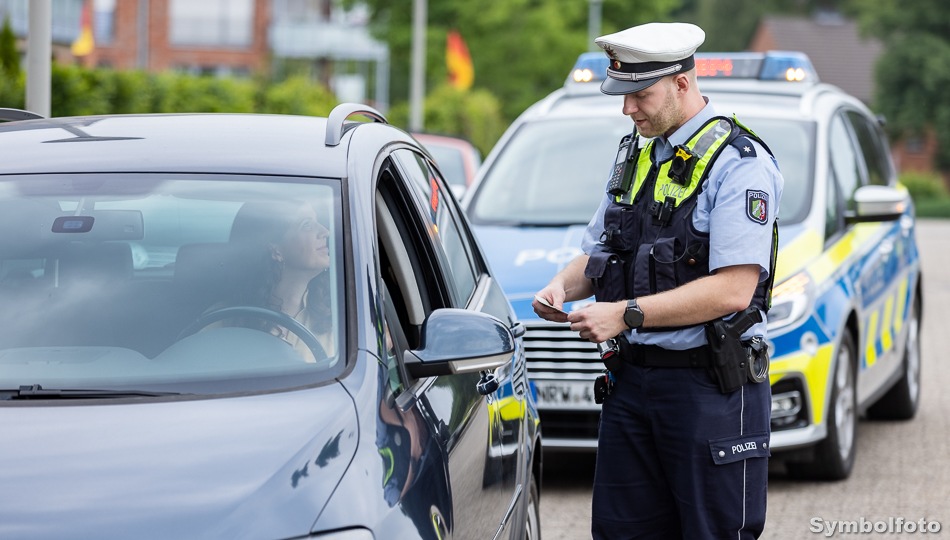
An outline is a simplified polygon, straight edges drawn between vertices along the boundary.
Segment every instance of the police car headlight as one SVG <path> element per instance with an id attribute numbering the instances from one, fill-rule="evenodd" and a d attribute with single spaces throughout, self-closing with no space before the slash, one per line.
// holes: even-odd
<path id="1" fill-rule="evenodd" d="M 777 285 L 773 289 L 772 305 L 768 313 L 768 331 L 774 331 L 795 324 L 805 317 L 808 312 L 814 297 L 814 285 L 812 280 L 806 272 L 797 274 Z"/>

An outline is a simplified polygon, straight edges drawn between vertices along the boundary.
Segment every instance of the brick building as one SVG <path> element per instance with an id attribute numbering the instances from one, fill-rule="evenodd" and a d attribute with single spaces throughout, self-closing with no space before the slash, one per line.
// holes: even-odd
<path id="1" fill-rule="evenodd" d="M 861 37 L 856 23 L 835 13 L 820 13 L 812 17 L 774 16 L 763 16 L 747 50 L 761 52 L 772 50 L 793 50 L 803 52 L 809 56 L 821 80 L 839 87 L 863 101 L 873 109 L 874 79 L 875 64 L 883 49 L 881 42 L 875 39 Z M 896 141 L 892 146 L 893 157 L 899 171 L 935 171 L 936 139 L 931 132 L 922 137 L 912 137 Z M 945 175 L 945 181 L 950 187 L 950 176 Z"/>
<path id="2" fill-rule="evenodd" d="M 389 52 L 387 46 L 370 38 L 365 8 L 343 9 L 340 0 L 51 0 L 53 23 L 53 49 L 56 62 L 77 63 L 86 67 L 108 67 L 120 70 L 140 69 L 152 72 L 174 71 L 205 75 L 246 77 L 258 74 L 281 77 L 290 72 L 304 73 L 330 87 L 342 101 L 370 101 L 385 112 L 388 102 Z M 29 0 L 0 0 L 0 18 L 11 16 L 20 47 L 24 49 L 28 23 Z M 80 56 L 70 55 L 70 45 L 81 36 L 84 27 L 90 27 L 92 39 Z"/>
<path id="3" fill-rule="evenodd" d="M 105 66 L 117 69 L 141 69 L 149 71 L 175 70 L 202 74 L 225 75 L 247 75 L 266 70 L 268 59 L 268 29 L 270 18 L 270 2 L 266 0 L 231 0 L 227 2 L 197 2 L 186 0 L 114 0 L 106 3 L 98 2 L 94 20 L 95 49 L 80 61 L 87 66 Z"/>

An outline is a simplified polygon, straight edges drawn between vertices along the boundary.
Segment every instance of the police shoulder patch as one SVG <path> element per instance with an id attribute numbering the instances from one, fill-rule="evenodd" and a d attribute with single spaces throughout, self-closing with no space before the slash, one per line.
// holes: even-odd
<path id="1" fill-rule="evenodd" d="M 769 202 L 769 195 L 767 192 L 758 190 L 746 190 L 746 197 L 747 201 L 746 208 L 746 213 L 748 218 L 755 222 L 763 225 L 768 222 Z"/>
<path id="2" fill-rule="evenodd" d="M 734 139 L 730 144 L 737 149 L 742 158 L 751 157 L 756 157 L 756 150 L 750 139 L 747 136 L 741 135 Z"/>

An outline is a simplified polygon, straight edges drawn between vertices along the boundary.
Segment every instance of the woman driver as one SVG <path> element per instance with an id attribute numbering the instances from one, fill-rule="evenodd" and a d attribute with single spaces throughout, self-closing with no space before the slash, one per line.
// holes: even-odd
<path id="1" fill-rule="evenodd" d="M 306 326 L 317 337 L 325 356 L 332 357 L 336 354 L 329 297 L 329 230 L 318 221 L 316 213 L 311 205 L 302 201 L 267 200 L 246 202 L 238 212 L 231 227 L 230 242 L 239 247 L 242 254 L 240 260 L 249 266 L 242 274 L 244 278 L 237 288 L 233 302 L 237 305 L 256 306 L 284 313 Z M 260 328 L 284 339 L 310 362 L 319 360 L 320 351 L 313 351 L 293 332 L 270 321 L 241 317 L 240 325 Z"/>

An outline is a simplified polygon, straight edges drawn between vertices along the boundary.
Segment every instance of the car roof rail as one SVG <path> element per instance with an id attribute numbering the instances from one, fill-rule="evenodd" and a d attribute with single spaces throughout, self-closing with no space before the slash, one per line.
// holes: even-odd
<path id="1" fill-rule="evenodd" d="M 17 121 L 24 120 L 43 119 L 43 116 L 30 111 L 12 108 L 0 108 L 0 120 L 5 121 Z"/>
<path id="2" fill-rule="evenodd" d="M 325 142 L 326 146 L 336 146 L 340 144 L 342 136 L 345 131 L 345 121 L 351 116 L 359 114 L 377 122 L 389 124 L 384 115 L 372 107 L 363 104 L 355 103 L 343 103 L 333 108 L 327 119 L 326 138 Z"/>

